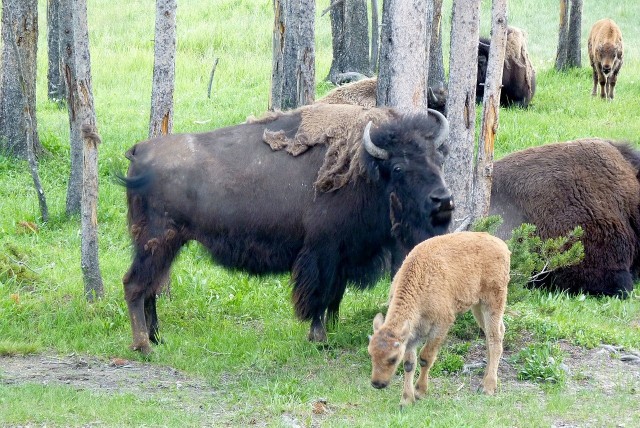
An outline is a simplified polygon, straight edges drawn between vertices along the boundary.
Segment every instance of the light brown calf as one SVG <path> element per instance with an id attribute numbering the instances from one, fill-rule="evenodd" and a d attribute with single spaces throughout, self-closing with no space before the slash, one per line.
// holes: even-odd
<path id="1" fill-rule="evenodd" d="M 476 320 L 486 336 L 488 362 L 483 382 L 483 391 L 488 394 L 494 394 L 497 384 L 497 367 L 503 351 L 502 344 L 504 333 L 503 315 L 506 303 L 510 264 L 510 252 L 503 241 L 486 233 L 470 232 L 460 232 L 431 238 L 416 246 L 408 255 L 393 280 L 389 307 L 386 319 L 379 313 L 373 321 L 374 334 L 370 338 L 368 350 L 372 360 L 372 387 L 385 388 L 394 374 L 400 361 L 404 360 L 404 386 L 400 406 L 410 404 L 426 395 L 428 384 L 428 373 L 447 334 L 457 315 L 471 309 Z M 420 353 L 420 374 L 414 390 L 413 381 L 416 366 L 416 349 L 421 341 L 426 341 Z"/>
<path id="2" fill-rule="evenodd" d="M 623 63 L 623 46 L 622 35 L 620 29 L 613 20 L 607 18 L 597 21 L 591 29 L 588 41 L 588 52 L 593 72 L 593 83 L 592 96 L 597 96 L 597 85 L 600 84 L 600 94 L 601 98 L 613 99 L 615 86 L 617 81 L 617 75 Z"/>

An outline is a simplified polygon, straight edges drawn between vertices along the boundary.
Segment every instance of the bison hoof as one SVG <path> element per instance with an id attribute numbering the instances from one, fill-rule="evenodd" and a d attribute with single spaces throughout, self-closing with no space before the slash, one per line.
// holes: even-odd
<path id="1" fill-rule="evenodd" d="M 141 352 L 144 356 L 149 355 L 152 351 L 152 349 L 148 341 L 145 343 L 135 343 L 130 346 L 131 350 Z"/>
<path id="2" fill-rule="evenodd" d="M 311 328 L 308 335 L 308 340 L 311 342 L 326 342 L 327 340 L 326 330 L 322 328 Z"/>

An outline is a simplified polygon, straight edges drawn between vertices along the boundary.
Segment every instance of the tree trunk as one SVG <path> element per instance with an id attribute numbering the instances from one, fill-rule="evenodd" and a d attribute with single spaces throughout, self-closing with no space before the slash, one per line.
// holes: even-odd
<path id="1" fill-rule="evenodd" d="M 47 0 L 47 35 L 48 57 L 48 69 L 47 73 L 48 91 L 48 99 L 52 101 L 57 102 L 66 99 L 66 88 L 63 76 L 61 72 L 60 49 L 61 45 L 60 18 L 59 10 L 60 6 L 60 0 Z"/>
<path id="2" fill-rule="evenodd" d="M 475 94 L 477 75 L 477 66 L 479 26 L 480 0 L 454 0 L 451 36 L 449 85 L 448 89 L 447 112 L 447 117 L 450 123 L 449 148 L 449 155 L 445 165 L 445 175 L 456 202 L 455 216 L 451 226 L 453 230 L 471 219 L 473 211 L 472 203 L 473 163 L 473 157 L 475 137 Z"/>
<path id="3" fill-rule="evenodd" d="M 429 55 L 428 85 L 431 87 L 437 87 L 441 84 L 444 85 L 446 84 L 443 60 L 442 37 L 442 0 L 433 0 L 433 4 L 431 16 L 428 17 L 428 22 L 432 22 Z"/>
<path id="4" fill-rule="evenodd" d="M 428 98 L 428 75 L 429 41 L 431 33 L 431 23 L 427 23 L 427 0 L 386 0 L 383 4 L 382 26 L 380 60 L 377 93 L 377 105 L 383 105 L 395 107 L 407 111 L 426 110 Z"/>
<path id="5" fill-rule="evenodd" d="M 581 26 L 582 8 L 583 0 L 571 0 L 571 10 L 569 19 L 567 52 L 567 61 L 566 66 L 580 68 L 581 66 Z"/>
<path id="6" fill-rule="evenodd" d="M 315 92 L 315 48 L 314 26 L 315 18 L 315 2 L 311 0 L 273 0 L 274 14 L 272 79 L 269 106 L 269 110 L 288 110 L 313 101 Z"/>
<path id="7" fill-rule="evenodd" d="M 335 84 L 337 75 L 346 72 L 355 72 L 367 75 L 371 74 L 369 55 L 368 25 L 366 0 L 344 0 L 343 2 L 334 6 L 330 10 L 332 36 L 333 58 L 328 79 Z"/>
<path id="8" fill-rule="evenodd" d="M 498 129 L 501 86 L 507 38 L 507 0 L 493 0 L 492 7 L 492 26 L 491 47 L 488 60 L 484 91 L 483 107 L 480 138 L 478 142 L 477 154 L 473 178 L 474 182 L 473 189 L 474 212 L 470 220 L 470 224 L 479 218 L 488 216 L 489 210 L 493 170 L 494 148 L 495 137 Z"/>
<path id="9" fill-rule="evenodd" d="M 82 127 L 83 149 L 83 181 L 81 227 L 82 232 L 81 249 L 81 264 L 83 275 L 85 297 L 89 302 L 104 295 L 103 283 L 99 266 L 98 249 L 98 233 L 97 212 L 98 190 L 98 146 L 101 140 L 94 125 L 87 123 Z"/>
<path id="10" fill-rule="evenodd" d="M 372 74 L 376 72 L 378 68 L 379 50 L 380 35 L 379 34 L 378 6 L 377 0 L 371 0 L 371 46 L 370 65 L 370 69 Z"/>
<path id="11" fill-rule="evenodd" d="M 566 67 L 567 57 L 568 26 L 568 4 L 569 0 L 559 0 L 559 7 L 560 16 L 559 23 L 559 33 L 557 51 L 556 55 L 555 68 L 560 71 Z"/>
<path id="12" fill-rule="evenodd" d="M 170 134 L 173 126 L 173 99 L 175 79 L 176 28 L 176 18 L 177 0 L 156 0 L 156 10 L 154 56 L 154 64 L 149 131 L 149 138 Z"/>
<path id="13" fill-rule="evenodd" d="M 2 46 L 0 78 L 0 151 L 24 159 L 28 159 L 28 140 L 30 140 L 35 154 L 39 155 L 44 151 L 38 139 L 36 116 L 32 115 L 32 124 L 29 128 L 25 120 L 25 108 L 35 113 L 36 97 L 36 78 L 38 25 L 37 0 L 3 0 L 1 30 Z M 20 58 L 25 85 L 24 92 L 21 86 L 17 54 Z M 12 41 L 15 36 L 18 54 L 14 50 Z"/>

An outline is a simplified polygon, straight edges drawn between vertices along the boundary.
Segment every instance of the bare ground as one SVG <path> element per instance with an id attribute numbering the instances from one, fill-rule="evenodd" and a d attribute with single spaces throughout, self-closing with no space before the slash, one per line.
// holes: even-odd
<path id="1" fill-rule="evenodd" d="M 67 385 L 75 389 L 104 394 L 115 393 L 121 394 L 132 393 L 139 397 L 154 398 L 190 412 L 199 412 L 208 418 L 223 414 L 226 410 L 212 411 L 210 404 L 214 396 L 224 393 L 202 380 L 170 367 L 115 358 L 109 360 L 75 354 L 63 356 L 40 355 L 0 356 L 0 384 L 15 385 L 31 383 L 49 385 Z M 598 348 L 589 350 L 560 341 L 559 345 L 566 353 L 564 367 L 568 374 L 565 389 L 570 392 L 577 392 L 581 390 L 598 391 L 606 395 L 612 395 L 624 390 L 635 392 L 640 391 L 640 353 L 604 345 Z M 484 356 L 484 347 L 479 345 L 473 347 L 467 356 L 465 368 L 461 373 L 443 378 L 432 378 L 434 389 L 444 382 L 458 384 L 458 390 L 478 390 L 482 379 L 482 363 Z M 509 361 L 510 352 L 506 351 L 499 369 L 500 393 L 509 393 L 525 389 L 540 390 L 538 384 L 518 380 L 516 369 Z M 315 424 L 330 416 L 333 405 L 319 398 L 310 404 Z M 281 422 L 286 426 L 299 426 L 294 417 L 284 414 Z M 570 423 L 559 421 L 553 426 L 560 427 L 573 427 Z"/>

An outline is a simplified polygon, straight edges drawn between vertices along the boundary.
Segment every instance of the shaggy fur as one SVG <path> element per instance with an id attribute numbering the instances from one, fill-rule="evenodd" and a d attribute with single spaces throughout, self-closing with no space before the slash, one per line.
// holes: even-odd
<path id="1" fill-rule="evenodd" d="M 592 96 L 596 96 L 598 84 L 600 85 L 600 94 L 601 98 L 614 99 L 614 91 L 619 71 L 623 63 L 623 43 L 621 31 L 614 21 L 610 19 L 603 19 L 596 22 L 591 29 L 588 41 L 588 53 L 593 73 L 593 83 Z"/>
<path id="2" fill-rule="evenodd" d="M 535 93 L 536 85 L 535 71 L 529 58 L 525 31 L 518 28 L 509 26 L 507 30 L 507 38 L 503 71 L 500 104 L 505 107 L 515 105 L 526 108 L 531 101 Z M 484 95 L 484 81 L 485 83 L 490 47 L 490 38 L 480 38 L 478 53 L 478 68 L 476 93 L 477 101 L 481 102 Z"/>
<path id="3" fill-rule="evenodd" d="M 376 316 L 373 323 L 374 333 L 370 340 L 368 351 L 372 360 L 372 385 L 377 388 L 386 388 L 400 361 L 404 360 L 404 387 L 401 402 L 402 406 L 412 403 L 426 394 L 428 386 L 428 373 L 436 358 L 438 351 L 457 315 L 471 309 L 478 324 L 485 333 L 487 345 L 487 367 L 483 383 L 483 391 L 489 395 L 496 391 L 498 363 L 501 357 L 504 332 L 503 316 L 506 303 L 510 264 L 510 252 L 503 241 L 486 233 L 461 232 L 431 238 L 418 245 L 410 252 L 393 280 L 388 313 L 385 321 L 382 313 Z M 413 382 L 416 365 L 416 349 L 421 341 L 426 341 L 420 353 L 420 374 L 414 390 Z"/>
<path id="4" fill-rule="evenodd" d="M 261 274 L 290 271 L 293 284 L 292 299 L 297 317 L 311 321 L 309 339 L 317 341 L 326 340 L 325 318 L 336 318 L 347 283 L 365 287 L 374 283 L 384 272 L 400 265 L 402 259 L 417 242 L 447 231 L 454 203 L 441 175 L 446 147 L 440 143 L 446 137 L 447 121 L 433 114 L 402 117 L 395 113 L 370 131 L 371 142 L 389 156 L 374 157 L 358 143 L 364 118 L 386 117 L 387 110 L 351 106 L 350 114 L 340 117 L 340 126 L 330 127 L 330 106 L 304 108 L 284 113 L 280 112 L 239 125 L 196 134 L 174 134 L 138 143 L 127 154 L 130 164 L 127 178 L 122 178 L 127 190 L 129 227 L 134 246 L 133 262 L 123 281 L 133 335 L 133 349 L 150 352 L 150 342 L 159 342 L 155 296 L 168 280 L 170 267 L 181 247 L 190 240 L 195 240 L 208 248 L 216 262 L 226 267 Z M 332 170 L 330 151 L 341 146 L 354 148 L 347 153 L 358 153 L 337 172 L 352 169 L 351 180 L 329 192 L 318 191 L 315 185 L 320 169 Z M 264 142 L 265 135 L 283 135 L 283 141 L 303 140 L 322 144 L 312 144 L 296 157 L 283 150 L 273 150 Z M 397 236 L 391 231 L 399 229 L 410 232 Z"/>
<path id="5" fill-rule="evenodd" d="M 640 228 L 640 185 L 638 181 L 640 153 L 625 145 L 616 145 L 611 141 L 599 139 L 583 139 L 568 142 L 551 144 L 527 149 L 510 154 L 494 163 L 490 214 L 500 214 L 505 219 L 498 236 L 508 239 L 511 230 L 524 222 L 535 224 L 541 237 L 548 238 L 564 235 L 579 224 L 584 230 L 583 239 L 585 258 L 579 265 L 554 272 L 536 286 L 547 286 L 575 293 L 583 292 L 588 294 L 626 296 L 633 288 L 633 280 L 638 269 L 638 232 Z"/>

